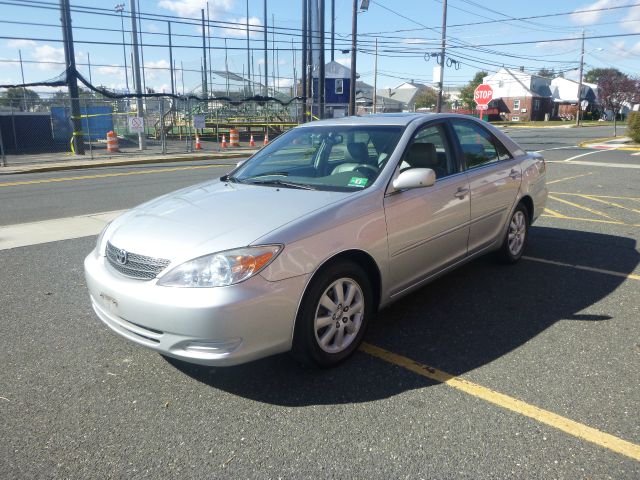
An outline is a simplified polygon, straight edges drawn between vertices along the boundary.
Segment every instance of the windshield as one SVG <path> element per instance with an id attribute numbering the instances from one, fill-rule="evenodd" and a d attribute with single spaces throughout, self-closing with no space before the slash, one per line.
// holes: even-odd
<path id="1" fill-rule="evenodd" d="M 257 184 L 270 186 L 341 191 L 352 191 L 367 188 L 375 181 L 399 141 L 403 128 L 399 126 L 335 126 L 300 127 L 289 131 L 261 150 L 235 172 L 231 178 L 236 181 L 248 184 Z"/>

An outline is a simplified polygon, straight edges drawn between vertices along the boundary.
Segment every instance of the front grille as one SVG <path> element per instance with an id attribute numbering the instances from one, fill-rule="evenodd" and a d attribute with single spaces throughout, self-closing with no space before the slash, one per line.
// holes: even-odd
<path id="1" fill-rule="evenodd" d="M 126 276 L 137 279 L 150 280 L 154 278 L 170 264 L 169 260 L 150 257 L 124 251 L 114 246 L 109 242 L 107 242 L 106 255 L 109 264 L 120 273 Z"/>

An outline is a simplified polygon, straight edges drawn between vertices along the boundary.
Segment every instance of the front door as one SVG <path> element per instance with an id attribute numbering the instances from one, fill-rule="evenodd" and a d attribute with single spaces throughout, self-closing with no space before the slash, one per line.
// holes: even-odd
<path id="1" fill-rule="evenodd" d="M 431 168 L 437 173 L 434 186 L 400 191 L 390 190 L 385 197 L 385 212 L 387 223 L 390 263 L 391 293 L 392 297 L 415 285 L 425 278 L 466 256 L 470 214 L 469 186 L 466 174 L 460 170 L 447 135 L 444 123 L 433 123 L 418 130 L 409 144 L 396 173 L 412 168 Z"/>

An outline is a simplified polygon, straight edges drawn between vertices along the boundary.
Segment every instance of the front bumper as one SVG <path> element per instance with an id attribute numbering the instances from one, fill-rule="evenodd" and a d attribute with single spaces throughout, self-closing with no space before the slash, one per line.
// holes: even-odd
<path id="1" fill-rule="evenodd" d="M 85 276 L 94 310 L 101 321 L 114 331 L 127 339 L 163 354 L 193 363 L 212 366 L 229 366 L 290 350 L 296 313 L 308 276 L 304 275 L 275 282 L 269 282 L 259 275 L 239 284 L 227 287 L 205 288 L 179 288 L 157 286 L 157 280 L 143 281 L 124 277 L 109 266 L 103 257 L 96 258 L 93 252 L 84 260 Z"/>

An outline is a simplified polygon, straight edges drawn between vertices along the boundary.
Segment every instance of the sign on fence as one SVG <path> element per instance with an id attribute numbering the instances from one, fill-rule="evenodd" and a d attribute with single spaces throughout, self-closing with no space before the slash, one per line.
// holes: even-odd
<path id="1" fill-rule="evenodd" d="M 144 119 L 141 117 L 128 117 L 128 121 L 129 131 L 133 133 L 144 133 Z"/>
<path id="2" fill-rule="evenodd" d="M 195 114 L 197 115 L 193 115 L 193 125 L 195 129 L 204 129 L 205 127 L 205 115 L 203 114 Z"/>

